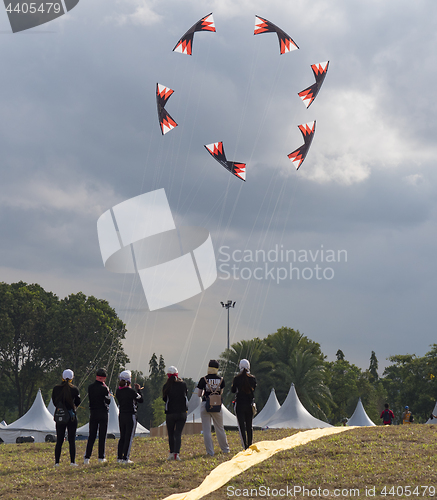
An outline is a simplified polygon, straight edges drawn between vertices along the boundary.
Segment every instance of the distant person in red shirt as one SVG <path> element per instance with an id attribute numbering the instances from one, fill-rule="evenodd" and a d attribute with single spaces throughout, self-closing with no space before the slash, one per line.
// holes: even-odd
<path id="1" fill-rule="evenodd" d="M 385 404 L 385 408 L 382 412 L 380 418 L 384 419 L 383 420 L 383 425 L 391 425 L 393 420 L 394 420 L 394 413 L 389 408 L 389 404 L 387 403 Z"/>

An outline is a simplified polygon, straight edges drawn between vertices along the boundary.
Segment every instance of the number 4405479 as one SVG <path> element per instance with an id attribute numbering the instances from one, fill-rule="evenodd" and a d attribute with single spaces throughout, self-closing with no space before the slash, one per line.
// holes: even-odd
<path id="1" fill-rule="evenodd" d="M 436 493 L 436 490 L 434 486 L 415 486 L 417 487 L 409 486 L 400 486 L 396 487 L 392 486 L 389 490 L 385 485 L 381 491 L 381 496 L 429 496 L 434 497 Z"/>
<path id="2" fill-rule="evenodd" d="M 22 13 L 24 14 L 31 13 L 31 14 L 39 12 L 40 13 L 49 13 L 51 12 L 57 14 L 61 12 L 61 3 L 55 3 L 45 2 L 40 4 L 38 8 L 35 2 L 30 3 L 19 3 L 13 8 L 11 3 L 5 8 L 8 13 L 16 12 L 14 13 Z"/>

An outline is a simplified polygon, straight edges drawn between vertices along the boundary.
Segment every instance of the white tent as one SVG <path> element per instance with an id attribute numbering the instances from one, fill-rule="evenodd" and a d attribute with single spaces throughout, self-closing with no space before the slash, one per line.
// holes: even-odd
<path id="1" fill-rule="evenodd" d="M 118 420 L 119 410 L 112 395 L 111 396 L 112 400 L 109 406 L 109 410 L 108 427 L 107 433 L 115 435 L 116 439 L 120 437 L 119 424 Z M 137 424 L 135 435 L 137 437 L 142 437 L 150 435 L 150 432 L 143 426 L 139 422 Z M 77 429 L 76 435 L 80 436 L 89 436 L 89 422 L 83 426 Z"/>
<path id="2" fill-rule="evenodd" d="M 264 425 L 269 428 L 288 428 L 303 429 L 331 427 L 331 425 L 312 416 L 303 406 L 298 397 L 293 383 L 292 383 L 286 399 L 281 407 Z"/>
<path id="3" fill-rule="evenodd" d="M 256 415 L 253 421 L 253 426 L 261 427 L 264 426 L 267 421 L 279 410 L 281 406 L 278 401 L 275 393 L 275 389 L 272 387 L 270 395 L 265 405 L 261 411 Z"/>
<path id="4" fill-rule="evenodd" d="M 56 409 L 54 404 L 51 398 L 50 397 L 50 401 L 47 407 L 47 409 L 52 416 L 54 415 Z"/>
<path id="5" fill-rule="evenodd" d="M 435 419 L 429 418 L 426 423 L 427 424 L 437 424 L 437 419 Z M 437 401 L 433 411 L 432 412 L 433 415 L 437 416 Z"/>
<path id="6" fill-rule="evenodd" d="M 3 420 L 4 421 L 0 422 L 0 428 L 4 428 L 7 427 L 7 423 Z"/>
<path id="7" fill-rule="evenodd" d="M 201 398 L 197 395 L 197 388 L 196 388 L 191 397 L 188 403 L 188 414 L 192 413 L 194 411 L 199 407 L 201 402 Z"/>
<path id="8" fill-rule="evenodd" d="M 35 442 L 44 442 L 47 434 L 56 434 L 55 421 L 54 423 L 53 417 L 48 411 L 44 403 L 40 390 L 39 389 L 33 404 L 26 414 L 5 428 L 0 428 L 0 438 L 6 443 L 15 443 L 17 437 L 24 436 L 32 436 L 35 438 Z"/>
<path id="9" fill-rule="evenodd" d="M 231 427 L 238 427 L 237 419 L 235 415 L 234 415 L 222 404 L 221 410 L 223 417 L 223 422 L 224 426 Z M 187 422 L 191 423 L 193 422 L 197 423 L 201 423 L 200 408 L 201 410 L 200 400 L 199 404 L 196 409 L 187 415 Z"/>
<path id="10" fill-rule="evenodd" d="M 364 408 L 360 397 L 359 399 L 356 408 L 353 414 L 347 422 L 347 426 L 375 426 L 374 422 L 369 418 Z"/>

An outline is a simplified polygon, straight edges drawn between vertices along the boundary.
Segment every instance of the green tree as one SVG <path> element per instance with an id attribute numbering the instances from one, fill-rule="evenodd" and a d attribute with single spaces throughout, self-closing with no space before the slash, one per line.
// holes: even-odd
<path id="1" fill-rule="evenodd" d="M 165 413 L 165 405 L 163 400 L 162 397 L 159 397 L 154 400 L 152 404 L 153 414 L 153 427 L 157 427 L 161 424 L 166 420 Z"/>
<path id="2" fill-rule="evenodd" d="M 370 382 L 373 383 L 377 382 L 379 378 L 378 371 L 378 361 L 376 355 L 374 351 L 372 351 L 371 354 L 369 370 L 370 375 L 369 378 Z"/>
<path id="3" fill-rule="evenodd" d="M 255 398 L 258 406 L 262 408 L 267 400 L 274 382 L 272 376 L 273 364 L 268 357 L 269 348 L 264 341 L 258 338 L 255 338 L 247 341 L 245 340 L 232 344 L 231 348 L 225 350 L 220 357 L 220 374 L 225 378 L 224 404 L 229 408 L 231 402 L 235 395 L 231 393 L 232 382 L 235 375 L 239 374 L 239 363 L 241 359 L 248 359 L 251 366 L 251 372 L 257 377 L 257 388 L 255 392 Z"/>
<path id="4" fill-rule="evenodd" d="M 162 355 L 160 355 L 159 360 L 154 352 L 149 362 L 149 375 L 148 379 L 150 383 L 151 398 L 153 401 L 157 398 L 162 396 L 162 388 L 165 383 L 166 379 L 165 363 L 164 359 Z"/>
<path id="5" fill-rule="evenodd" d="M 42 383 L 45 373 L 50 370 L 57 363 L 57 350 L 52 346 L 60 344 L 57 339 L 58 325 L 54 318 L 58 305 L 58 299 L 53 293 L 47 292 L 37 284 L 29 285 L 23 282 L 10 284 L 0 283 L 0 380 L 7 380 L 13 385 L 15 393 L 14 405 L 20 417 L 30 408 L 38 388 Z"/>

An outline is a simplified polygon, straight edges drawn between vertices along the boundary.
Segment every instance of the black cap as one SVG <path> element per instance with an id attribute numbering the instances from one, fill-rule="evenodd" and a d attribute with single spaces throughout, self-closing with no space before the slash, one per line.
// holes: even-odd
<path id="1" fill-rule="evenodd" d="M 208 367 L 217 368 L 217 369 L 219 368 L 219 364 L 217 360 L 210 360 L 208 366 Z"/>
<path id="2" fill-rule="evenodd" d="M 96 373 L 96 376 L 103 377 L 107 377 L 107 374 L 105 369 L 101 368 L 99 368 Z"/>

